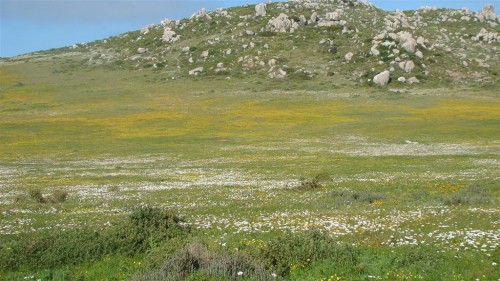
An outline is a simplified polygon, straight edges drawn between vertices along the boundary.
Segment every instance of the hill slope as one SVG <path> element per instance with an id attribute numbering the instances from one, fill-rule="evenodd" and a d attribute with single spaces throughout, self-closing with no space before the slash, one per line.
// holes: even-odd
<path id="1" fill-rule="evenodd" d="M 252 5 L 208 12 L 201 10 L 188 19 L 173 21 L 167 19 L 156 25 L 151 25 L 140 30 L 85 44 L 12 58 L 2 63 L 11 63 L 47 60 L 65 62 L 59 71 L 66 71 L 98 65 L 112 69 L 129 69 L 159 71 L 168 79 L 176 79 L 191 76 L 220 76 L 228 79 L 249 76 L 275 79 L 320 80 L 336 80 L 365 84 L 371 81 L 375 75 L 388 69 L 394 84 L 418 82 L 431 86 L 453 83 L 498 83 L 500 69 L 499 58 L 500 39 L 498 19 L 492 6 L 487 6 L 481 11 L 476 13 L 466 10 L 423 8 L 416 11 L 385 12 L 369 4 L 348 0 L 318 0 Z"/>

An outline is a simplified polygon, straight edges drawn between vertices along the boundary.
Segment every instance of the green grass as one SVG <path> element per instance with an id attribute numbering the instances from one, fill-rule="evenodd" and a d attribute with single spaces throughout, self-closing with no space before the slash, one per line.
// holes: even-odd
<path id="1" fill-rule="evenodd" d="M 215 24 L 224 40 L 249 28 L 258 34 L 252 38 L 245 37 L 236 45 L 227 41 L 210 46 L 207 41 L 215 36 L 201 19 L 182 32 L 183 40 L 157 58 L 170 66 L 164 69 L 137 69 L 152 61 L 124 62 L 90 66 L 83 56 L 94 47 L 130 47 L 128 55 L 134 55 L 137 46 L 160 52 L 164 49 L 153 39 L 162 32 L 152 31 L 143 41 L 131 42 L 139 33 L 92 43 L 79 56 L 48 59 L 42 56 L 63 54 L 67 49 L 38 54 L 18 64 L 8 61 L 0 66 L 0 217 L 1 280 L 151 280 L 166 273 L 188 280 L 265 280 L 275 274 L 284 280 L 495 280 L 499 277 L 498 203 L 499 158 L 498 153 L 500 110 L 497 80 L 483 84 L 451 84 L 443 72 L 459 63 L 441 50 L 424 52 L 426 65 L 431 58 L 439 61 L 430 66 L 432 75 L 420 86 L 392 85 L 385 88 L 370 87 L 353 77 L 355 71 L 379 68 L 375 58 L 364 56 L 365 49 L 337 30 L 307 26 L 291 34 L 260 32 L 263 22 L 250 18 L 248 28 L 220 22 Z M 142 217 L 131 223 L 127 215 L 139 204 L 180 213 L 191 232 L 165 241 L 164 232 L 154 232 L 163 224 L 141 225 Z M 261 58 L 279 57 L 279 66 L 287 65 L 290 73 L 302 68 L 315 74 L 312 80 L 301 72 L 281 81 L 267 79 L 267 68 L 243 70 L 234 62 L 240 56 L 253 55 L 256 50 L 240 50 L 252 40 L 258 46 L 269 43 L 270 49 L 262 49 Z M 215 57 L 199 65 L 212 66 L 221 61 L 233 69 L 230 80 L 208 72 L 200 77 L 186 77 L 186 71 L 195 67 L 185 62 L 208 48 Z M 360 31 L 356 40 L 371 43 L 372 31 L 363 28 L 366 10 L 350 10 Z M 337 54 L 322 52 L 317 42 L 324 38 L 334 38 Z M 253 5 L 232 10 L 235 18 L 253 12 Z M 352 63 L 340 62 L 347 51 L 356 53 Z M 434 40 L 431 28 L 414 31 Z M 233 48 L 232 56 L 223 56 L 215 50 Z M 181 54 L 181 47 L 190 45 L 193 54 Z M 482 23 L 469 24 L 466 31 L 473 32 Z M 383 19 L 383 11 L 373 10 L 369 14 Z M 471 65 L 471 70 L 483 75 L 485 70 Z M 450 24 L 446 27 L 458 33 L 457 26 Z M 238 277 L 237 273 L 245 268 L 248 274 Z M 437 17 L 441 10 L 423 16 Z M 488 54 L 488 46 L 476 46 Z M 322 67 L 331 60 L 337 64 Z"/>
<path id="2" fill-rule="evenodd" d="M 2 145 L 0 158 L 2 193 L 1 199 L 2 235 L 9 241 L 19 236 L 36 238 L 47 231 L 56 232 L 89 227 L 104 233 L 136 204 L 147 204 L 177 210 L 195 230 L 194 236 L 206 242 L 207 251 L 233 261 L 232 249 L 239 248 L 253 257 L 244 264 L 279 271 L 289 280 L 318 280 L 335 276 L 350 280 L 364 280 L 370 275 L 392 280 L 412 280 L 422 276 L 433 279 L 442 271 L 450 279 L 469 279 L 475 276 L 493 280 L 498 271 L 492 264 L 498 261 L 497 221 L 498 217 L 498 157 L 496 149 L 499 114 L 497 93 L 487 88 L 427 89 L 408 89 L 398 93 L 381 89 L 331 87 L 329 80 L 318 86 L 315 81 L 301 83 L 264 81 L 254 78 L 229 81 L 210 78 L 161 82 L 160 74 L 101 70 L 46 74 L 54 66 L 42 63 L 33 68 L 29 64 L 2 67 L 9 80 L 2 81 L 0 121 Z M 152 274 L 182 248 L 182 244 L 154 243 L 137 255 L 103 254 L 89 260 L 62 265 L 40 263 L 40 267 L 4 268 L 8 280 L 18 280 L 33 275 L 44 280 L 91 280 L 100 274 L 107 281 L 133 277 L 141 268 Z M 299 263 L 293 271 L 265 259 L 264 246 L 283 249 L 275 236 L 289 231 L 300 232 L 314 229 L 322 231 L 343 245 L 354 245 L 353 251 L 359 252 L 356 264 L 336 268 L 324 257 L 302 257 L 292 253 L 283 257 L 283 263 Z M 451 267 L 443 269 L 437 264 L 428 272 L 422 272 L 427 266 L 426 260 L 415 267 L 403 262 L 393 265 L 405 252 L 415 241 L 439 253 L 435 260 L 446 260 Z M 206 268 L 186 275 L 194 281 L 218 274 L 208 262 Z M 26 258 L 35 256 L 22 253 L 16 256 Z M 474 237 L 474 244 L 468 244 L 468 236 Z M 220 248 L 230 250 L 227 254 L 220 253 Z M 21 80 L 24 86 L 15 86 Z M 88 243 L 100 245 L 91 239 Z"/>

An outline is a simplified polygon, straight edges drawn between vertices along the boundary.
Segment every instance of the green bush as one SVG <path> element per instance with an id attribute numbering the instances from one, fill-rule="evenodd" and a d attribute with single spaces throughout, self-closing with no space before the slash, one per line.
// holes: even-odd
<path id="1" fill-rule="evenodd" d="M 44 196 L 40 189 L 29 190 L 29 197 L 38 203 L 60 203 L 66 201 L 69 195 L 69 193 L 65 191 L 61 190 L 55 190 L 51 196 Z"/>
<path id="2" fill-rule="evenodd" d="M 323 187 L 323 182 L 326 181 L 330 180 L 330 177 L 325 174 L 322 173 L 318 174 L 312 178 L 311 179 L 301 178 L 298 187 L 298 189 L 315 189 Z"/>
<path id="3" fill-rule="evenodd" d="M 491 202 L 492 197 L 488 190 L 483 187 L 476 185 L 472 185 L 466 188 L 462 189 L 455 192 L 450 195 L 444 195 L 442 198 L 442 202 L 446 205 L 471 205 L 486 204 Z"/>
<path id="4" fill-rule="evenodd" d="M 231 253 L 224 251 L 210 249 L 201 242 L 196 241 L 188 244 L 167 260 L 159 270 L 153 272 L 138 274 L 133 280 L 137 281 L 190 280 L 236 280 L 242 277 L 252 280 L 272 280 L 272 274 L 266 271 L 263 265 L 257 262 L 249 256 L 242 253 Z"/>
<path id="5" fill-rule="evenodd" d="M 162 243 L 169 243 L 169 239 L 186 237 L 190 230 L 180 224 L 182 220 L 171 211 L 148 207 L 141 207 L 134 210 L 127 219 L 101 231 L 90 228 L 75 229 L 62 231 L 54 230 L 47 232 L 41 232 L 24 236 L 6 243 L 2 243 L 0 250 L 0 270 L 15 270 L 21 267 L 35 269 L 42 269 L 53 268 L 64 265 L 76 265 L 85 262 L 93 262 L 99 260 L 108 255 L 119 255 L 132 256 L 139 253 L 144 253 Z"/>
<path id="6" fill-rule="evenodd" d="M 277 33 L 272 31 L 263 31 L 261 32 L 260 33 L 259 31 L 258 36 L 263 37 L 273 37 L 277 35 Z"/>
<path id="7" fill-rule="evenodd" d="M 39 189 L 29 190 L 29 197 L 39 203 L 45 203 L 46 201 L 42 193 Z"/>
<path id="8" fill-rule="evenodd" d="M 347 189 L 343 189 L 339 190 L 335 190 L 330 193 L 330 196 L 333 197 L 335 205 L 349 205 L 355 202 L 359 202 L 372 203 L 385 199 L 387 197 L 384 193 L 364 191 L 355 191 Z"/>
<path id="9" fill-rule="evenodd" d="M 66 201 L 69 195 L 70 194 L 66 191 L 60 190 L 55 190 L 52 195 L 49 199 L 51 202 L 56 203 L 60 203 Z"/>
<path id="10" fill-rule="evenodd" d="M 339 244 L 332 238 L 320 232 L 315 231 L 299 234 L 286 234 L 268 243 L 267 247 L 262 250 L 262 257 L 266 265 L 280 276 L 285 276 L 294 270 L 309 267 L 314 261 L 328 260 L 332 262 L 332 266 L 339 265 L 353 267 L 358 263 L 359 251 L 354 247 L 344 244 Z"/>

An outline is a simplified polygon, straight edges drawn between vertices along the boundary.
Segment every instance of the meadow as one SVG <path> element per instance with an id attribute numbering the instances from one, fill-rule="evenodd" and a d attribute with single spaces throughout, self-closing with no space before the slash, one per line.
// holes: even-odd
<path id="1" fill-rule="evenodd" d="M 3 65 L 0 70 L 0 280 L 389 280 L 499 280 L 500 211 L 498 207 L 500 166 L 500 100 L 494 86 L 399 87 L 375 88 L 319 76 L 313 81 L 297 79 L 274 81 L 252 75 L 230 80 L 217 76 L 212 77 L 171 79 L 163 73 L 148 70 L 131 72 L 101 67 L 74 69 L 58 62 L 34 61 L 30 63 Z M 138 238 L 145 228 L 149 236 Z M 157 225 L 173 231 L 164 233 Z"/>

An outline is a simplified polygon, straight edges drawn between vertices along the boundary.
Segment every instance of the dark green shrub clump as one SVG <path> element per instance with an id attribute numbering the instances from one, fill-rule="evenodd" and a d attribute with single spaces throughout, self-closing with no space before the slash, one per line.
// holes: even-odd
<path id="1" fill-rule="evenodd" d="M 483 187 L 476 185 L 472 185 L 467 188 L 461 189 L 449 195 L 443 196 L 442 200 L 445 205 L 471 205 L 486 204 L 491 202 L 492 197 L 488 190 Z"/>
<path id="2" fill-rule="evenodd" d="M 325 260 L 332 262 L 332 266 L 344 266 L 353 267 L 357 264 L 360 254 L 359 250 L 354 247 L 344 244 L 339 244 L 329 236 L 320 232 L 315 231 L 301 234 L 287 234 L 275 240 L 271 241 L 262 253 L 263 259 L 268 267 L 272 269 L 278 276 L 285 276 L 295 269 L 309 267 L 313 262 Z"/>
<path id="3" fill-rule="evenodd" d="M 300 189 L 315 189 L 323 187 L 323 182 L 330 180 L 330 178 L 327 174 L 320 173 L 315 176 L 314 177 L 309 179 L 305 178 L 301 178 L 298 187 Z"/>
<path id="4" fill-rule="evenodd" d="M 29 198 L 33 199 L 35 202 L 40 203 L 60 203 L 66 201 L 69 195 L 69 193 L 65 191 L 61 190 L 55 190 L 52 195 L 48 196 L 44 196 L 40 189 L 33 189 L 35 190 L 30 190 L 29 194 Z"/>
<path id="5" fill-rule="evenodd" d="M 261 32 L 260 33 L 259 31 L 258 36 L 263 37 L 273 37 L 277 35 L 277 33 L 272 31 L 263 31 Z"/>
<path id="6" fill-rule="evenodd" d="M 43 269 L 52 268 L 64 265 L 74 265 L 86 262 L 93 262 L 99 260 L 108 255 L 117 255 L 132 256 L 139 253 L 144 253 L 161 243 L 168 243 L 169 239 L 186 237 L 190 230 L 181 225 L 182 220 L 176 215 L 170 211 L 149 207 L 141 207 L 134 210 L 127 219 L 103 230 L 97 230 L 90 227 L 63 231 L 57 230 L 23 236 L 18 239 L 0 245 L 0 270 L 15 270 L 19 268 Z"/>
<path id="7" fill-rule="evenodd" d="M 242 253 L 230 253 L 226 251 L 210 249 L 202 243 L 196 241 L 188 244 L 164 262 L 160 269 L 149 273 L 140 274 L 135 277 L 134 281 L 153 281 L 176 280 L 236 280 L 240 278 L 247 278 L 251 280 L 273 280 L 272 274 L 265 270 L 264 266 L 249 256 Z"/>
<path id="8" fill-rule="evenodd" d="M 377 201 L 384 200 L 387 196 L 383 193 L 366 191 L 356 191 L 345 189 L 340 190 L 335 190 L 330 193 L 334 200 L 335 205 L 348 205 L 352 204 L 356 202 L 363 202 L 371 204 Z"/>
<path id="9" fill-rule="evenodd" d="M 46 201 L 42 193 L 39 189 L 29 190 L 29 197 L 35 201 L 39 203 L 45 203 Z"/>

